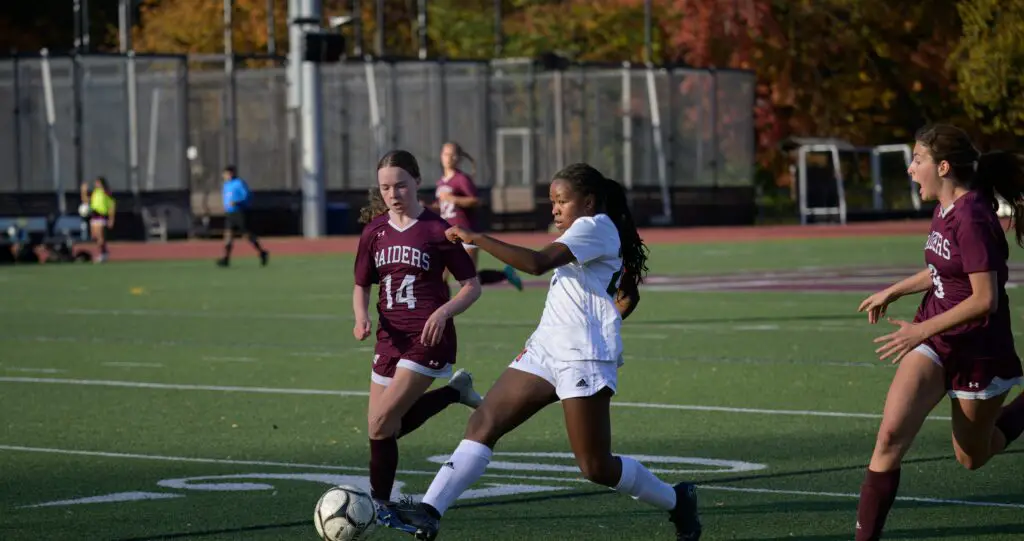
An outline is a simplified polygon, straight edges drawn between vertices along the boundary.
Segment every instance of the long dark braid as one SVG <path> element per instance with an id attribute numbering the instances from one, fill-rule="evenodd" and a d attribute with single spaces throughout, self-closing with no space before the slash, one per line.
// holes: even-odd
<path id="1" fill-rule="evenodd" d="M 616 181 L 605 177 L 600 171 L 585 163 L 576 163 L 565 167 L 553 177 L 569 182 L 578 193 L 594 196 L 597 212 L 605 213 L 612 220 L 619 234 L 621 255 L 623 260 L 624 272 L 623 281 L 627 281 L 634 288 L 643 283 L 648 271 L 647 262 L 649 250 L 640 236 L 629 207 L 624 187 Z"/>

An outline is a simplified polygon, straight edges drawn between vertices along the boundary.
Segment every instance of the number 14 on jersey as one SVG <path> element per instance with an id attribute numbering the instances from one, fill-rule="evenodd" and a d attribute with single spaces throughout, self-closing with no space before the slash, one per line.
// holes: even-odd
<path id="1" fill-rule="evenodd" d="M 413 287 L 415 280 L 415 275 L 408 275 L 404 276 L 393 297 L 392 294 L 392 275 L 388 274 L 383 281 L 386 298 L 386 309 L 392 309 L 395 302 L 405 304 L 410 311 L 416 308 L 416 300 Z"/>

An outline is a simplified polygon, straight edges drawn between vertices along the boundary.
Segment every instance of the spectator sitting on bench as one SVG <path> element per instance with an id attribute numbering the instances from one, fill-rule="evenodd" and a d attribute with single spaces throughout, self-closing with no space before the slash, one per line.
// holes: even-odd
<path id="1" fill-rule="evenodd" d="M 31 237 L 28 231 L 23 228 L 13 225 L 8 228 L 7 234 L 11 243 L 9 247 L 14 263 L 40 263 L 41 260 L 36 250 L 39 245 L 32 241 Z"/>
<path id="2" fill-rule="evenodd" d="M 95 179 L 91 195 L 90 196 L 88 183 L 83 183 L 81 187 L 81 201 L 89 205 L 89 217 L 90 235 L 99 244 L 100 256 L 94 260 L 98 263 L 106 262 L 108 255 L 106 231 L 113 229 L 116 209 L 115 201 L 111 196 L 105 177 L 100 176 Z"/>

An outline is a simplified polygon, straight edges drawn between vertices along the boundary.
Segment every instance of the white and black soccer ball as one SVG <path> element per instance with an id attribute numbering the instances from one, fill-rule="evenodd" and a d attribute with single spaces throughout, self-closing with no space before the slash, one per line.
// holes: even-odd
<path id="1" fill-rule="evenodd" d="M 78 208 L 78 213 L 81 217 L 85 218 L 89 217 L 91 211 L 90 206 L 86 203 L 81 203 Z"/>
<path id="2" fill-rule="evenodd" d="M 376 513 L 373 501 L 369 494 L 356 487 L 348 485 L 331 487 L 321 497 L 315 506 L 314 523 L 318 536 L 325 541 L 354 541 L 368 538 L 376 523 Z"/>

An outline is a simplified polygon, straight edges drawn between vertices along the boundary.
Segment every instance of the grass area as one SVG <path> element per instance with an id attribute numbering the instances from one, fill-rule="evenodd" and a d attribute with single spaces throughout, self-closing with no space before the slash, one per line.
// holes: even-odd
<path id="1" fill-rule="evenodd" d="M 372 343 L 352 340 L 350 256 L 276 257 L 267 269 L 242 258 L 228 271 L 205 261 L 7 268 L 0 271 L 0 427 L 0 538 L 155 539 L 314 539 L 312 507 L 329 482 L 366 482 L 365 411 Z M 893 368 L 874 359 L 871 339 L 886 329 L 870 326 L 854 311 L 864 292 L 706 292 L 661 290 L 646 294 L 637 312 L 623 327 L 626 356 L 612 418 L 617 452 L 666 457 L 646 462 L 668 480 L 695 479 L 704 485 L 701 503 L 707 540 L 851 540 L 856 498 Z M 441 540 L 573 539 L 671 539 L 672 531 L 663 514 L 608 490 L 581 482 L 570 458 L 500 455 L 504 453 L 569 453 L 560 410 L 553 406 L 503 440 L 495 457 L 507 466 L 490 470 L 475 494 L 445 516 Z M 894 508 L 887 538 L 1009 540 L 1024 537 L 1024 467 L 1016 453 L 999 458 L 978 472 L 964 471 L 951 456 L 947 405 L 939 406 L 905 465 L 901 496 L 945 501 L 900 500 Z M 857 266 L 921 265 L 923 238 L 913 236 L 653 247 L 651 273 L 683 276 Z M 472 370 L 482 392 L 500 374 L 537 323 L 545 288 L 490 289 L 459 322 L 460 365 Z M 469 411 L 455 405 L 401 442 L 400 485 L 404 494 L 422 495 L 441 461 L 459 442 Z M 910 317 L 917 306 L 909 299 L 893 308 L 893 315 Z M 1010 290 L 1016 318 L 1021 315 L 1019 290 Z M 374 539 L 404 539 L 399 533 L 379 530 Z M 1006 505 L 966 505 L 965 501 Z"/>

